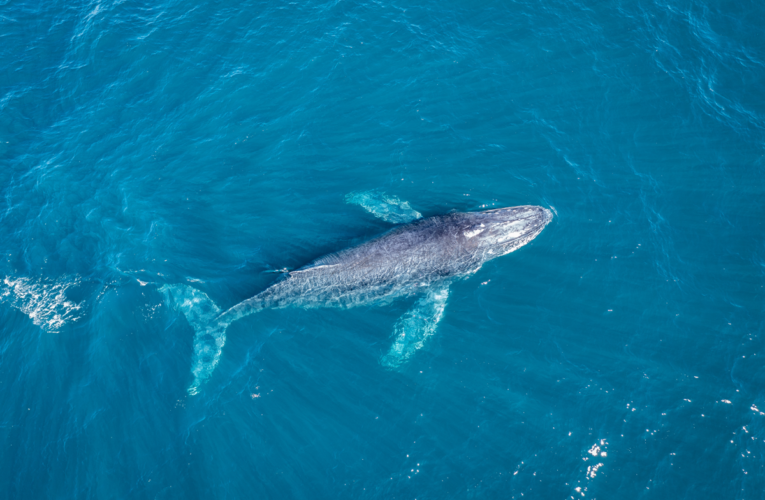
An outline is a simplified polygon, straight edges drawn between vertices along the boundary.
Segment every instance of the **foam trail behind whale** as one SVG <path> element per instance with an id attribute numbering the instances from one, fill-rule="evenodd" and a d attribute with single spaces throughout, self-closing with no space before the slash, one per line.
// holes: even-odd
<path id="1" fill-rule="evenodd" d="M 29 317 L 35 325 L 50 333 L 57 333 L 65 324 L 79 321 L 83 316 L 85 302 L 73 300 L 69 296 L 70 292 L 82 285 L 82 279 L 77 275 L 72 276 L 63 276 L 55 280 L 49 280 L 7 276 L 0 282 L 0 303 L 7 303 Z"/>
<path id="2" fill-rule="evenodd" d="M 190 286 L 178 284 L 163 285 L 159 290 L 164 293 L 171 307 L 182 313 L 195 331 L 192 370 L 194 380 L 188 389 L 188 393 L 192 395 L 197 394 L 201 385 L 210 377 L 218 363 L 226 340 L 226 325 L 220 325 L 214 321 L 220 314 L 220 308 L 204 293 Z"/>

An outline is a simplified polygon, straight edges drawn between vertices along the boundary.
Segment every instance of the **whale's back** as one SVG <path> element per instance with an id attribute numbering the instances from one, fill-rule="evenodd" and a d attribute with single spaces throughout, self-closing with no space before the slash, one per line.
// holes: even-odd
<path id="1" fill-rule="evenodd" d="M 274 308 L 289 305 L 293 300 L 298 301 L 304 306 L 319 305 L 337 305 L 346 306 L 362 304 L 378 298 L 412 293 L 421 287 L 454 275 L 464 273 L 476 264 L 470 244 L 459 230 L 459 213 L 419 220 L 397 228 L 357 246 L 324 256 L 303 267 L 289 273 L 286 279 L 276 284 L 261 294 L 265 297 L 271 294 Z"/>

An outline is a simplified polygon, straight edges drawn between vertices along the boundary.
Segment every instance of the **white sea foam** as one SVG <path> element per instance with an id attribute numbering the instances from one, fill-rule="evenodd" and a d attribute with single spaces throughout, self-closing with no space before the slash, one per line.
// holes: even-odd
<path id="1" fill-rule="evenodd" d="M 411 207 L 408 202 L 402 201 L 396 197 L 387 195 L 383 192 L 375 190 L 363 192 L 353 192 L 346 195 L 345 199 L 347 203 L 356 204 L 368 211 L 376 217 L 392 223 L 407 223 L 413 221 L 422 217 L 422 215 Z"/>
<path id="2" fill-rule="evenodd" d="M 77 321 L 82 318 L 85 301 L 75 302 L 68 297 L 67 291 L 81 285 L 81 278 L 76 275 L 71 276 L 63 276 L 55 280 L 49 280 L 6 276 L 0 285 L 0 302 L 8 304 L 28 316 L 33 322 L 44 330 L 53 333 L 58 332 L 65 324 Z"/>
<path id="3" fill-rule="evenodd" d="M 197 394 L 202 383 L 211 376 L 220 359 L 221 353 L 226 340 L 225 328 L 215 328 L 212 320 L 220 314 L 220 309 L 206 294 L 190 286 L 177 284 L 163 286 L 158 290 L 164 293 L 170 306 L 182 313 L 195 331 L 194 348 L 191 371 L 194 376 L 194 381 L 188 389 L 189 394 L 193 395 Z"/>
<path id="4" fill-rule="evenodd" d="M 423 347 L 427 339 L 432 336 L 443 315 L 448 296 L 448 287 L 441 287 L 430 291 L 416 302 L 413 307 L 404 314 L 397 322 L 394 328 L 394 342 L 388 352 L 381 358 L 380 362 L 384 367 L 395 368 L 400 366 L 404 363 L 418 350 Z"/>

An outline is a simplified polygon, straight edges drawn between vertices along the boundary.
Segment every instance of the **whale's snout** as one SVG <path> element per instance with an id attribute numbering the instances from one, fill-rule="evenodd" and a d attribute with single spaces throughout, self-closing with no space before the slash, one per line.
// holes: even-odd
<path id="1" fill-rule="evenodd" d="M 512 251 L 534 239 L 552 220 L 553 214 L 550 210 L 539 206 L 517 206 L 490 210 L 477 213 L 474 222 L 474 227 L 471 231 L 465 232 L 466 236 L 480 234 L 481 246 L 485 248 L 491 248 L 490 255 L 501 255 Z"/>
<path id="2" fill-rule="evenodd" d="M 491 223 L 498 226 L 506 226 L 511 225 L 515 227 L 521 227 L 530 230 L 539 226 L 544 227 L 552 220 L 553 216 L 552 211 L 540 206 L 518 206 L 491 210 L 482 212 Z"/>
<path id="3" fill-rule="evenodd" d="M 553 214 L 551 210 L 544 208 L 541 209 L 545 212 L 544 213 L 545 225 L 549 224 L 552 220 L 553 218 Z"/>

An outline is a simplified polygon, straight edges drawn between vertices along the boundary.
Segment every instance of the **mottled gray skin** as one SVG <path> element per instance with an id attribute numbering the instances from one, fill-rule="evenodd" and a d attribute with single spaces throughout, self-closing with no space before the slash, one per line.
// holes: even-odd
<path id="1" fill-rule="evenodd" d="M 326 256 L 290 273 L 264 291 L 221 314 L 215 321 L 218 328 L 224 328 L 233 321 L 264 308 L 280 308 L 296 305 L 303 307 L 348 307 L 393 299 L 415 293 L 422 288 L 454 278 L 470 275 L 479 269 L 484 262 L 516 250 L 536 237 L 552 219 L 551 211 L 535 206 L 520 206 L 479 212 L 455 213 L 422 219 L 397 227 L 382 235 L 360 245 Z"/>

